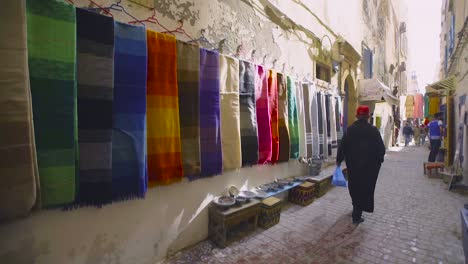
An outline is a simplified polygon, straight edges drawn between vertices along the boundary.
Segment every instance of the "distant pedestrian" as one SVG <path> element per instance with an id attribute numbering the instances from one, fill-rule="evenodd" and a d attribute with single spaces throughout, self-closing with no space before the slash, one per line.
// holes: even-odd
<path id="1" fill-rule="evenodd" d="M 424 146 L 425 144 L 425 142 L 427 134 L 427 127 L 423 124 L 421 124 L 419 128 L 420 132 L 421 145 Z"/>
<path id="2" fill-rule="evenodd" d="M 428 159 L 429 162 L 435 162 L 438 153 L 441 146 L 441 141 L 443 133 L 443 122 L 439 119 L 441 119 L 441 113 L 436 113 L 438 114 L 435 114 L 433 119 L 428 125 L 429 131 L 430 149 L 430 153 Z"/>
<path id="3" fill-rule="evenodd" d="M 413 127 L 413 134 L 416 147 L 417 146 L 421 145 L 420 144 L 420 135 L 421 137 L 419 125 L 417 121 L 416 121 Z"/>
<path id="4" fill-rule="evenodd" d="M 384 160 L 385 150 L 385 146 L 381 137 L 379 130 L 368 122 L 369 117 L 369 107 L 365 106 L 359 106 L 356 113 L 357 120 L 352 125 L 348 127 L 339 146 L 336 162 L 338 167 L 344 159 L 347 166 L 349 179 L 348 186 L 353 206 L 353 211 L 352 215 L 353 223 L 358 224 L 364 221 L 362 217 L 362 212 L 374 212 L 374 192 L 377 179 L 381 165 Z"/>
<path id="5" fill-rule="evenodd" d="M 409 122 L 406 122 L 402 132 L 404 136 L 405 140 L 405 146 L 408 146 L 410 141 L 411 141 L 411 137 L 413 134 L 414 133 L 412 128 Z"/>

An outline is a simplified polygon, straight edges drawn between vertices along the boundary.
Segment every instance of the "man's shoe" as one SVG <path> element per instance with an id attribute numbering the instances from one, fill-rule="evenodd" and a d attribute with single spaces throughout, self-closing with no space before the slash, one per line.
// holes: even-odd
<path id="1" fill-rule="evenodd" d="M 364 220 L 362 217 L 358 219 L 353 219 L 353 224 L 359 224 L 365 221 Z"/>

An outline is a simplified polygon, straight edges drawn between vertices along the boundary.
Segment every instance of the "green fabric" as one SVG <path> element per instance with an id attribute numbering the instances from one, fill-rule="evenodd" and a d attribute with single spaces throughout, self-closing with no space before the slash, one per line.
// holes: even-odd
<path id="1" fill-rule="evenodd" d="M 74 201 L 75 197 L 77 150 L 76 69 L 76 21 L 75 8 L 71 5 L 55 0 L 27 0 L 28 59 L 33 108 L 34 125 L 42 200 L 42 205 L 46 207 L 66 204 Z"/>
<path id="2" fill-rule="evenodd" d="M 298 112 L 296 100 L 296 91 L 295 82 L 292 78 L 288 76 L 287 79 L 287 83 L 288 105 L 288 120 L 290 136 L 290 159 L 297 159 L 299 156 L 299 133 Z"/>
<path id="3" fill-rule="evenodd" d="M 429 116 L 429 96 L 425 95 L 427 96 L 424 96 L 424 118 L 428 118 Z"/>

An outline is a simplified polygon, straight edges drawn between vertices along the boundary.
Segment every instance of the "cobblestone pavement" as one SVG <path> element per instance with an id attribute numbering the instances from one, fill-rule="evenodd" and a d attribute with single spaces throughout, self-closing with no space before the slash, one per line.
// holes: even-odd
<path id="1" fill-rule="evenodd" d="M 422 162 L 427 159 L 427 150 L 422 147 L 408 147 L 399 152 L 389 151 L 381 170 L 376 190 L 375 212 L 371 214 L 364 213 L 365 222 L 357 226 L 351 223 L 351 203 L 347 189 L 336 187 L 307 207 L 290 205 L 283 210 L 279 224 L 267 230 L 259 229 L 252 235 L 223 249 L 218 249 L 210 241 L 205 241 L 174 256 L 166 263 L 347 263 L 465 263 L 461 240 L 461 228 L 459 210 L 468 201 L 468 197 L 449 192 L 440 179 L 429 179 L 423 175 Z"/>

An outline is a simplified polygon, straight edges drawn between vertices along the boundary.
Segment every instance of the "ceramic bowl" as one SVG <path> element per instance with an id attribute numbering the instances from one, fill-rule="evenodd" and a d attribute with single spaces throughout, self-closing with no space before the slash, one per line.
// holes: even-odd
<path id="1" fill-rule="evenodd" d="M 232 185 L 228 188 L 228 192 L 230 196 L 234 197 L 238 196 L 239 192 L 239 190 L 236 186 Z"/>
<path id="2" fill-rule="evenodd" d="M 247 199 L 247 201 L 251 199 L 256 197 L 256 193 L 255 193 L 251 191 L 241 191 L 239 194 L 240 197 L 243 197 Z"/>
<path id="3" fill-rule="evenodd" d="M 229 196 L 219 196 L 214 198 L 213 201 L 216 205 L 222 208 L 227 208 L 235 204 L 236 202 L 234 198 Z"/>
<path id="4" fill-rule="evenodd" d="M 266 191 L 260 190 L 255 190 L 256 197 L 259 198 L 264 198 L 268 195 Z"/>
<path id="5" fill-rule="evenodd" d="M 240 196 L 238 196 L 234 199 L 236 200 L 236 204 L 240 205 L 246 203 L 247 199 L 247 198 Z"/>

